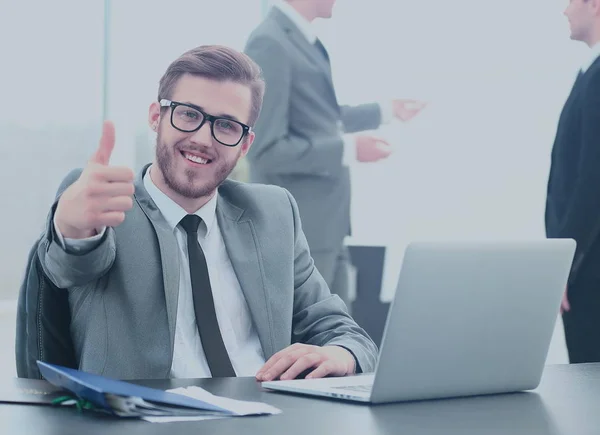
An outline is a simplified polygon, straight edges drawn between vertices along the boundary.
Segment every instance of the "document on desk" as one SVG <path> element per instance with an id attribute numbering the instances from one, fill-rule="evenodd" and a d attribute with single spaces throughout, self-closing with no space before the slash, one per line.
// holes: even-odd
<path id="1" fill-rule="evenodd" d="M 178 394 L 214 405 L 232 412 L 232 416 L 265 415 L 281 414 L 281 410 L 270 405 L 260 402 L 243 401 L 216 396 L 205 390 L 196 386 L 167 390 L 168 393 Z M 163 423 L 185 421 L 192 421 L 223 418 L 229 417 L 227 415 L 211 414 L 212 415 L 194 416 L 169 416 L 143 417 L 144 420 L 155 423 Z"/>
<path id="2" fill-rule="evenodd" d="M 84 400 L 93 405 L 93 409 L 104 411 L 122 417 L 153 418 L 170 418 L 172 422 L 173 417 L 202 419 L 230 417 L 252 415 L 263 415 L 281 413 L 278 409 L 262 403 L 252 402 L 245 402 L 216 396 L 198 387 L 179 388 L 174 390 L 166 391 L 145 387 L 138 385 L 38 361 L 38 365 L 42 374 L 46 380 L 56 386 L 69 391 L 80 400 Z"/>

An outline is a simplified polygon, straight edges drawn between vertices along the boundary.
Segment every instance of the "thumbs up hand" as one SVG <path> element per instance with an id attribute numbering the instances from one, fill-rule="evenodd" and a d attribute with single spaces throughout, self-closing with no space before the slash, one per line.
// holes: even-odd
<path id="1" fill-rule="evenodd" d="M 114 125 L 108 121 L 104 123 L 99 147 L 90 160 L 77 181 L 67 188 L 60 197 L 55 214 L 55 222 L 61 234 L 66 238 L 81 239 L 93 236 L 104 227 L 117 226 L 125 220 L 125 212 L 132 207 L 134 188 L 133 182 L 134 174 L 132 170 L 126 167 L 112 167 L 108 164 L 115 145 L 115 132 Z"/>

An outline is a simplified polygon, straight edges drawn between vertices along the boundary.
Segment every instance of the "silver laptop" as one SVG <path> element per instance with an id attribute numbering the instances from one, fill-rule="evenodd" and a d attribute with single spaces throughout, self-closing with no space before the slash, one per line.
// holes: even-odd
<path id="1" fill-rule="evenodd" d="M 535 389 L 539 384 L 575 251 L 575 242 L 568 238 L 525 242 L 413 243 L 406 249 L 395 296 L 390 308 L 375 373 L 341 378 L 262 382 L 267 389 L 372 403 L 379 403 L 513 392 Z"/>

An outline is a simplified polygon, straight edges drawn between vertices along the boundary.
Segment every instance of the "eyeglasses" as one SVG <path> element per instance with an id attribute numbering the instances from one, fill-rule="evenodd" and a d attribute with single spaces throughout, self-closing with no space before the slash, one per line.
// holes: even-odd
<path id="1" fill-rule="evenodd" d="M 197 131 L 204 125 L 205 121 L 209 121 L 211 125 L 211 133 L 213 138 L 223 145 L 232 147 L 238 145 L 246 133 L 251 132 L 251 127 L 240 122 L 229 118 L 210 115 L 204 112 L 197 107 L 192 105 L 173 101 L 165 99 L 160 99 L 160 107 L 169 107 L 172 109 L 170 119 L 171 125 L 176 129 L 182 132 L 191 133 Z"/>

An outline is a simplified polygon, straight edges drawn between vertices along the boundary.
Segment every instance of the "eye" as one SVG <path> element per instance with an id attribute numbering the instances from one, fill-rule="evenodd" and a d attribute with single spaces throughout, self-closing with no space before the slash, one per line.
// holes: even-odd
<path id="1" fill-rule="evenodd" d="M 177 118 L 183 122 L 195 123 L 202 120 L 202 114 L 196 110 L 186 106 L 177 106 L 175 110 L 174 114 Z"/>
<path id="2" fill-rule="evenodd" d="M 225 120 L 219 120 L 218 123 L 218 127 L 224 130 L 230 130 L 233 128 L 233 124 L 231 121 Z"/>
<path id="3" fill-rule="evenodd" d="M 234 121 L 226 119 L 220 119 L 216 120 L 215 125 L 219 131 L 226 133 L 237 133 L 241 132 L 242 128 L 240 124 Z"/>
<path id="4" fill-rule="evenodd" d="M 199 119 L 199 113 L 195 111 L 191 110 L 187 110 L 182 113 L 182 116 L 190 120 L 195 120 Z"/>

